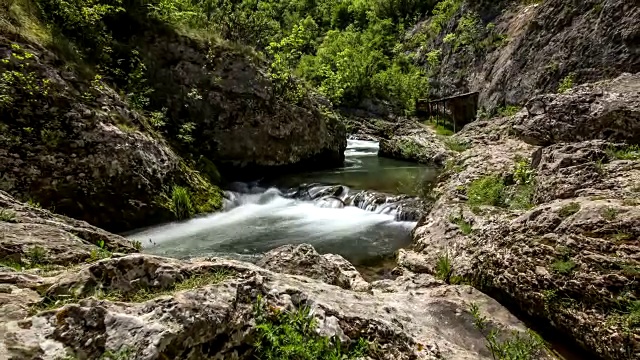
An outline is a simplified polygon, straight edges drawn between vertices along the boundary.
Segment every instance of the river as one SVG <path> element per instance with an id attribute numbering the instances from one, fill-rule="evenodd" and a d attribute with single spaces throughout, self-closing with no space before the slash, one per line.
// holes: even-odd
<path id="1" fill-rule="evenodd" d="M 142 230 L 128 235 L 130 239 L 141 241 L 146 253 L 181 258 L 212 256 L 224 256 L 250 261 L 265 252 L 286 244 L 310 243 L 321 253 L 336 253 L 342 255 L 357 266 L 375 259 L 391 255 L 398 249 L 411 244 L 410 232 L 415 226 L 415 219 L 404 221 L 399 220 L 398 211 L 393 205 L 397 199 L 389 198 L 390 204 L 375 203 L 366 196 L 379 199 L 361 191 L 372 190 L 393 195 L 403 194 L 415 195 L 422 183 L 433 179 L 436 174 L 434 170 L 420 165 L 377 157 L 378 143 L 367 141 L 349 140 L 344 168 L 289 175 L 285 177 L 247 184 L 232 184 L 226 192 L 225 208 L 222 212 L 181 222 L 170 223 Z M 339 185 L 338 196 L 333 196 L 336 188 L 330 185 Z M 300 189 L 302 184 L 308 184 L 302 187 L 306 196 L 300 196 Z"/>

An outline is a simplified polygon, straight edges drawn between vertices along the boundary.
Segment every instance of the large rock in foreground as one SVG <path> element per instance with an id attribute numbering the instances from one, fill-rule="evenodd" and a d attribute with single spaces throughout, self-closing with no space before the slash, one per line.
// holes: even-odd
<path id="1" fill-rule="evenodd" d="M 47 303 L 60 300 L 74 303 L 21 320 L 3 321 L 0 327 L 0 357 L 15 360 L 39 358 L 45 360 L 63 358 L 71 354 L 80 359 L 96 359 L 106 352 L 127 352 L 130 359 L 252 359 L 254 306 L 260 295 L 270 307 L 290 310 L 309 305 L 318 322 L 318 330 L 321 334 L 340 337 L 343 342 L 362 337 L 377 343 L 379 359 L 491 359 L 483 335 L 473 327 L 473 319 L 468 310 L 473 302 L 490 321 L 491 326 L 505 330 L 523 330 L 522 324 L 495 301 L 468 286 L 447 286 L 427 275 L 418 276 L 407 274 L 397 280 L 373 283 L 373 294 L 354 292 L 307 278 L 276 273 L 245 263 L 220 259 L 184 261 L 143 255 L 135 255 L 114 259 L 108 259 L 60 276 L 45 290 Z M 193 288 L 184 288 L 185 281 L 195 281 Z M 30 284 L 43 283 L 37 279 L 31 279 Z"/>
<path id="2" fill-rule="evenodd" d="M 83 262 L 91 257 L 92 252 L 105 251 L 125 253 L 136 251 L 135 245 L 124 238 L 107 232 L 81 221 L 58 215 L 42 209 L 18 202 L 3 191 L 0 191 L 0 259 L 4 264 L 27 265 L 33 267 L 47 265 L 61 265 L 66 266 Z"/>
<path id="3" fill-rule="evenodd" d="M 361 291 L 366 291 L 370 290 L 370 284 L 365 281 L 353 265 L 341 256 L 333 254 L 329 254 L 319 255 L 312 245 L 305 244 L 300 245 L 289 245 L 278 248 L 271 251 L 266 254 L 258 261 L 257 265 L 272 271 L 285 273 L 293 275 L 302 275 L 322 281 L 328 284 L 335 285 L 348 290 Z"/>

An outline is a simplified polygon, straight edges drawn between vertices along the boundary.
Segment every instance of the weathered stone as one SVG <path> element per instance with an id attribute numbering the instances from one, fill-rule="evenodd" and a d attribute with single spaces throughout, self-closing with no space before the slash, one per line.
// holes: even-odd
<path id="1" fill-rule="evenodd" d="M 42 263 L 32 265 L 68 265 L 83 262 L 91 256 L 91 252 L 99 250 L 98 244 L 105 250 L 116 252 L 136 252 L 135 247 L 131 242 L 120 236 L 112 234 L 81 221 L 54 214 L 46 210 L 28 205 L 17 201 L 4 192 L 0 190 L 0 208 L 7 213 L 13 214 L 14 218 L 11 222 L 0 221 L 0 259 L 17 263 L 30 264 L 37 260 Z M 33 254 L 38 251 L 43 254 Z M 34 259 L 37 255 L 38 259 Z"/>
<path id="2" fill-rule="evenodd" d="M 289 274 L 306 276 L 329 284 L 338 286 L 348 290 L 361 291 L 369 291 L 371 287 L 369 283 L 365 281 L 353 265 L 339 255 L 330 254 L 320 255 L 311 245 L 305 244 L 300 245 L 289 245 L 278 248 L 271 251 L 266 254 L 258 261 L 257 265 L 276 272 L 280 272 Z"/>
<path id="3" fill-rule="evenodd" d="M 519 137 L 529 144 L 544 146 L 562 142 L 574 142 L 598 139 L 613 141 L 623 141 L 634 144 L 640 143 L 640 74 L 625 74 L 613 80 L 608 80 L 593 84 L 582 85 L 564 94 L 541 95 L 530 100 L 527 105 L 528 111 L 522 111 L 515 117 L 513 128 Z"/>
<path id="4" fill-rule="evenodd" d="M 452 153 L 436 135 L 434 131 L 426 126 L 416 122 L 408 121 L 396 130 L 391 138 L 381 140 L 380 145 L 379 156 L 433 165 L 442 166 L 451 155 Z"/>
<path id="5" fill-rule="evenodd" d="M 640 266 L 640 191 L 640 160 L 618 160 L 610 157 L 606 150 L 615 144 L 600 140 L 556 144 L 542 148 L 531 146 L 516 138 L 510 128 L 527 114 L 525 109 L 515 116 L 471 124 L 454 136 L 467 140 L 472 147 L 454 159 L 455 167 L 443 174 L 436 189 L 439 197 L 432 210 L 414 231 L 414 252 L 400 252 L 398 265 L 408 269 L 435 274 L 440 256 L 449 255 L 455 276 L 460 276 L 486 292 L 496 295 L 537 319 L 553 326 L 593 353 L 608 359 L 635 359 L 640 352 L 640 327 L 630 314 L 634 303 L 640 296 L 639 272 Z M 491 175 L 503 180 L 507 194 L 516 187 L 514 173 L 518 159 L 530 159 L 535 172 L 533 206 L 531 210 L 517 210 L 506 207 L 482 206 L 470 207 L 466 202 L 466 190 L 475 179 Z M 463 217 L 472 227 L 472 232 L 466 235 L 451 220 Z M 580 141 L 579 130 L 558 137 Z M 591 88 L 597 95 L 601 85 L 583 87 L 574 94 L 580 94 Z M 589 115 L 583 114 L 575 117 L 589 123 Z"/>
<path id="6" fill-rule="evenodd" d="M 12 96 L 11 105 L 0 108 L 0 190 L 6 191 L 24 201 L 32 200 L 44 207 L 113 231 L 124 231 L 176 218 L 163 202 L 161 195 L 175 184 L 189 185 L 196 192 L 204 188 L 192 179 L 195 175 L 160 137 L 149 135 L 145 119 L 137 112 L 114 90 L 98 79 L 96 84 L 77 75 L 67 77 L 59 66 L 62 62 L 56 55 L 37 45 L 26 42 L 14 42 L 0 35 L 0 53 L 23 55 L 25 51 L 33 55 L 20 64 L 15 56 L 0 64 L 0 69 L 4 71 L 26 65 L 30 75 L 42 83 L 49 82 L 49 88 L 38 92 L 17 91 Z"/>
<path id="7" fill-rule="evenodd" d="M 87 273 L 99 268 L 114 270 L 115 279 L 95 277 L 106 285 L 101 289 L 126 290 L 145 284 L 157 289 L 165 288 L 197 270 L 200 274 L 225 269 L 234 273 L 223 282 L 160 297 L 141 303 L 123 303 L 89 298 L 53 311 L 48 311 L 20 321 L 8 321 L 0 324 L 0 356 L 13 360 L 39 358 L 44 360 L 60 358 L 72 353 L 79 359 L 96 359 L 105 351 L 130 350 L 129 359 L 248 359 L 252 358 L 250 343 L 253 335 L 253 310 L 257 297 L 261 296 L 269 305 L 288 310 L 304 306 L 311 307 L 313 316 L 318 319 L 318 332 L 328 336 L 337 335 L 346 341 L 364 336 L 376 340 L 380 359 L 491 359 L 483 335 L 473 327 L 473 319 L 468 311 L 470 304 L 475 303 L 488 318 L 492 326 L 505 330 L 523 330 L 522 324 L 495 301 L 471 287 L 435 284 L 428 276 L 408 274 L 390 285 L 391 291 L 377 291 L 368 295 L 343 289 L 303 277 L 275 273 L 250 264 L 222 259 L 183 261 L 140 255 L 135 255 L 91 265 L 81 271 L 68 274 L 66 285 L 58 284 L 58 289 L 67 286 L 86 289 Z M 149 279 L 166 279 L 163 284 Z"/>
<path id="8" fill-rule="evenodd" d="M 490 111 L 507 105 L 523 104 L 536 95 L 557 92 L 560 85 L 568 76 L 573 76 L 573 83 L 578 84 L 615 77 L 625 72 L 635 73 L 640 71 L 637 50 L 640 10 L 636 3 L 625 0 L 610 0 L 605 4 L 598 0 L 585 0 L 577 2 L 557 1 L 532 2 L 527 5 L 507 0 L 462 0 L 460 9 L 442 28 L 440 33 L 431 36 L 428 42 L 418 41 L 417 58 L 431 72 L 430 91 L 431 99 L 474 91 L 480 91 L 480 106 Z M 467 45 L 458 46 L 455 41 L 443 41 L 448 34 L 460 35 L 461 29 L 457 27 L 465 14 L 469 20 L 477 13 L 480 21 L 473 31 L 474 41 Z M 434 17 L 428 17 L 414 28 L 411 35 L 423 34 L 429 31 L 429 22 Z M 428 54 L 434 50 L 441 50 L 441 57 L 437 67 L 428 62 Z"/>
<path id="9" fill-rule="evenodd" d="M 236 173 L 243 169 L 251 174 L 264 168 L 292 166 L 304 167 L 312 165 L 316 168 L 341 166 L 344 160 L 344 151 L 346 147 L 346 129 L 339 119 L 330 113 L 319 110 L 325 106 L 321 98 L 305 95 L 296 105 L 286 101 L 276 93 L 274 84 L 266 71 L 267 64 L 255 56 L 233 49 L 224 43 L 209 44 L 187 37 L 174 34 L 160 34 L 152 30 L 147 34 L 148 40 L 142 46 L 155 60 L 152 80 L 157 91 L 151 96 L 158 105 L 166 107 L 174 127 L 189 122 L 195 126 L 192 136 L 199 152 L 216 161 L 222 168 L 231 167 Z"/>

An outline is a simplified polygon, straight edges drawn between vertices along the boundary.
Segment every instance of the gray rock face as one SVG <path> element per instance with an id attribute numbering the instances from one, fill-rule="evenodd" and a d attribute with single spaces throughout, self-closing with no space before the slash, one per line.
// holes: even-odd
<path id="1" fill-rule="evenodd" d="M 54 214 L 48 211 L 21 203 L 17 201 L 4 192 L 0 190 L 0 208 L 6 214 L 12 214 L 12 221 L 0 221 L 0 259 L 29 265 L 35 261 L 48 265 L 68 265 L 82 262 L 89 258 L 92 251 L 98 250 L 98 244 L 102 244 L 104 249 L 113 252 L 132 252 L 136 251 L 132 243 L 122 237 L 107 232 L 81 221 Z M 43 251 L 35 260 L 33 253 L 37 247 Z"/>
<path id="2" fill-rule="evenodd" d="M 461 9 L 443 28 L 441 32 L 416 52 L 428 68 L 427 54 L 433 50 L 440 49 L 442 53 L 441 63 L 435 67 L 431 83 L 432 98 L 479 90 L 481 106 L 491 110 L 507 104 L 523 104 L 536 95 L 556 92 L 564 79 L 573 72 L 575 85 L 615 77 L 625 72 L 637 73 L 640 69 L 638 46 L 640 8 L 635 2 L 624 0 L 611 0 L 604 3 L 599 0 L 567 1 L 545 1 L 524 5 L 520 2 L 500 0 L 463 1 Z M 460 46 L 454 51 L 455 42 L 444 42 L 445 35 L 452 33 L 459 35 L 458 25 L 463 13 L 469 15 L 476 12 L 482 20 L 471 36 L 480 36 L 468 46 Z M 417 27 L 428 29 L 428 19 Z M 487 27 L 491 22 L 495 25 L 490 32 Z M 500 34 L 507 40 L 501 42 Z"/>
<path id="3" fill-rule="evenodd" d="M 471 303 L 476 303 L 495 327 L 505 330 L 523 330 L 522 324 L 495 301 L 470 287 L 443 285 L 427 275 L 406 274 L 397 280 L 376 283 L 372 294 L 365 295 L 303 277 L 275 273 L 250 264 L 222 259 L 182 261 L 143 255 L 134 255 L 116 259 L 108 259 L 60 277 L 48 292 L 50 299 L 67 294 L 83 295 L 90 287 L 95 291 L 118 291 L 121 295 L 144 286 L 151 291 L 163 289 L 188 277 L 223 271 L 232 272 L 223 282 L 159 296 L 141 303 L 113 302 L 92 297 L 21 320 L 9 319 L 0 323 L 0 357 L 13 360 L 38 358 L 45 360 L 61 358 L 73 352 L 78 359 L 96 359 L 104 352 L 128 350 L 130 359 L 252 359 L 250 344 L 253 334 L 253 307 L 259 295 L 271 306 L 287 310 L 309 305 L 318 321 L 320 334 L 340 336 L 345 341 L 362 336 L 377 340 L 380 359 L 490 359 L 484 337 L 473 327 L 472 318 L 467 311 Z"/>
<path id="4" fill-rule="evenodd" d="M 640 74 L 625 74 L 615 79 L 578 87 L 565 94 L 549 95 L 543 95 L 534 98 L 527 103 L 527 111 L 522 111 L 515 117 L 513 128 L 519 137 L 528 143 L 535 145 L 547 146 L 555 143 L 566 142 L 576 142 L 597 139 L 613 141 L 624 141 L 630 143 L 640 143 Z"/>
<path id="5" fill-rule="evenodd" d="M 498 295 L 541 321 L 548 323 L 569 336 L 590 351 L 606 359 L 638 359 L 640 355 L 640 327 L 633 310 L 640 293 L 639 273 L 640 263 L 640 160 L 616 160 L 606 149 L 622 145 L 602 140 L 580 140 L 604 137 L 599 131 L 601 102 L 615 101 L 618 108 L 626 108 L 623 99 L 634 105 L 638 99 L 620 93 L 601 96 L 604 82 L 591 86 L 583 86 L 561 98 L 571 100 L 563 117 L 551 118 L 546 115 L 528 116 L 525 109 L 512 118 L 493 119 L 472 124 L 455 136 L 468 142 L 472 147 L 454 159 L 455 167 L 443 174 L 436 190 L 441 195 L 432 210 L 414 231 L 414 249 L 400 253 L 399 266 L 419 272 L 435 273 L 439 257 L 449 254 L 456 277 L 461 276 L 487 292 Z M 514 175 L 518 158 L 530 159 L 532 168 L 535 172 L 531 209 L 519 209 L 484 205 L 471 206 L 467 203 L 468 188 L 475 179 L 491 175 L 504 181 L 503 195 L 515 190 Z M 548 131 L 553 139 L 574 140 L 545 147 L 535 147 L 523 141 L 510 129 L 522 124 L 522 118 L 527 118 L 526 129 Z M 588 99 L 597 99 L 587 112 L 571 111 L 572 103 L 584 104 L 578 94 Z M 589 136 L 577 127 L 562 126 L 559 121 L 591 127 L 594 136 Z M 463 219 L 471 228 L 471 232 L 463 232 L 454 219 Z M 638 124 L 632 114 L 624 129 L 631 130 Z M 621 127 L 618 132 L 610 134 L 612 140 L 620 139 L 613 134 L 624 134 Z M 634 89 L 640 79 L 631 77 L 637 83 L 624 85 Z M 556 104 L 557 113 L 564 111 Z M 635 135 L 624 138 L 632 141 Z"/>
<path id="6" fill-rule="evenodd" d="M 409 161 L 438 166 L 442 166 L 451 155 L 451 152 L 429 127 L 413 121 L 407 121 L 398 128 L 389 139 L 384 139 L 380 140 L 379 156 Z"/>
<path id="7" fill-rule="evenodd" d="M 193 141 L 196 150 L 225 167 L 254 169 L 283 166 L 307 166 L 312 165 L 316 168 L 342 165 L 346 146 L 346 129 L 339 119 L 328 112 L 321 112 L 322 101 L 311 96 L 304 96 L 297 105 L 286 102 L 275 93 L 274 86 L 266 71 L 266 64 L 254 56 L 234 50 L 222 44 L 208 45 L 187 37 L 149 34 L 150 39 L 144 48 L 158 61 L 154 64 L 153 81 L 157 88 L 153 101 L 160 107 L 166 107 L 173 126 L 178 131 L 181 125 L 189 122 L 194 124 Z"/>
<path id="8" fill-rule="evenodd" d="M 330 254 L 320 255 L 311 245 L 305 244 L 300 245 L 288 245 L 273 250 L 264 255 L 264 257 L 258 261 L 257 265 L 269 270 L 294 275 L 301 275 L 316 279 L 328 284 L 335 285 L 348 290 L 361 291 L 369 291 L 371 287 L 362 277 L 352 264 L 339 255 Z"/>
<path id="9" fill-rule="evenodd" d="M 54 54 L 36 45 L 14 42 L 0 35 L 0 57 L 11 60 L 0 65 L 2 71 L 27 67 L 31 75 L 40 83 L 49 83 L 48 87 L 31 93 L 16 87 L 11 104 L 0 108 L 0 188 L 25 201 L 30 198 L 46 208 L 54 208 L 58 212 L 113 231 L 126 230 L 173 219 L 171 212 L 157 201 L 162 192 L 176 183 L 191 183 L 181 166 L 181 159 L 162 140 L 144 133 L 146 121 L 113 90 L 99 80 L 93 85 L 76 74 L 57 67 L 62 61 Z M 32 55 L 22 62 L 17 58 L 25 56 L 27 52 Z"/>

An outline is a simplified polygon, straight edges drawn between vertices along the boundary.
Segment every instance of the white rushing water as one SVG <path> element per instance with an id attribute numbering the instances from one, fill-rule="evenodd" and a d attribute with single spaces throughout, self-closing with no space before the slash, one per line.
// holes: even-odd
<path id="1" fill-rule="evenodd" d="M 172 223 L 147 229 L 129 236 L 130 239 L 141 241 L 146 252 L 173 257 L 188 257 L 218 255 L 237 257 L 250 257 L 286 244 L 310 243 L 320 252 L 339 253 L 355 263 L 374 257 L 390 253 L 410 243 L 410 232 L 416 223 L 395 221 L 394 213 L 381 213 L 361 209 L 353 206 L 339 207 L 328 206 L 322 201 L 306 201 L 288 198 L 275 188 L 267 189 L 245 185 L 243 190 L 226 192 L 225 211 L 183 222 Z M 377 143 L 353 140 L 349 140 L 347 157 L 356 159 L 377 154 Z"/>

